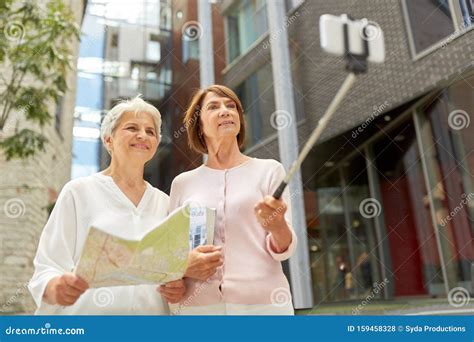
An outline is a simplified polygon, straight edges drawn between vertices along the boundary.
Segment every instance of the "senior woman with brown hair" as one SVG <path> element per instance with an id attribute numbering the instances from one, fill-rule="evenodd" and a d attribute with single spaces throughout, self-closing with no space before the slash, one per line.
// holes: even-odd
<path id="1" fill-rule="evenodd" d="M 275 160 L 251 158 L 240 152 L 245 139 L 245 124 L 241 102 L 231 89 L 220 85 L 213 85 L 197 92 L 192 99 L 184 119 L 190 147 L 197 152 L 208 155 L 207 162 L 196 169 L 181 174 L 173 180 L 170 197 L 170 211 L 188 202 L 216 208 L 216 221 L 214 244 L 222 247 L 224 263 L 212 277 L 205 282 L 199 280 L 184 278 L 187 290 L 179 305 L 172 306 L 172 311 L 176 314 L 202 315 L 206 314 L 221 315 L 225 314 L 232 315 L 239 314 L 290 315 L 294 314 L 288 282 L 282 270 L 281 262 L 291 256 L 296 247 L 296 237 L 290 225 L 291 209 L 288 192 L 284 192 L 282 200 L 276 200 L 271 195 L 285 174 L 283 166 Z"/>
<path id="2" fill-rule="evenodd" d="M 145 163 L 152 159 L 157 150 L 160 140 L 161 115 L 157 109 L 140 98 L 136 98 L 119 103 L 109 111 L 102 122 L 101 131 L 102 140 L 111 157 L 110 166 L 102 172 L 70 181 L 63 188 L 41 236 L 36 256 L 34 260 L 35 272 L 29 284 L 30 291 L 37 305 L 37 314 L 108 314 L 140 314 L 157 315 L 170 313 L 166 302 L 175 303 L 183 296 L 185 288 L 182 279 L 161 286 L 151 285 L 118 286 L 89 289 L 87 283 L 72 272 L 78 263 L 90 227 L 94 226 L 123 237 L 132 238 L 153 227 L 169 213 L 169 198 L 165 193 L 153 187 L 143 179 Z M 186 276 L 205 279 L 219 267 L 220 253 L 212 245 L 190 252 Z"/>

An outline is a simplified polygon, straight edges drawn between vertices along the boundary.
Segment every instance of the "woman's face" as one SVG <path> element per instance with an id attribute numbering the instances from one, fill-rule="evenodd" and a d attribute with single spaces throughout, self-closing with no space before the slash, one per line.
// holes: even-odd
<path id="1" fill-rule="evenodd" d="M 141 112 L 137 114 L 133 112 L 125 112 L 120 119 L 111 136 L 106 139 L 107 146 L 113 158 L 124 161 L 130 162 L 145 163 L 153 158 L 159 143 L 159 138 L 157 134 L 154 121 L 151 115 L 147 113 Z"/>
<path id="2" fill-rule="evenodd" d="M 241 125 L 236 103 L 231 99 L 227 97 L 222 97 L 212 92 L 207 93 L 202 102 L 202 108 L 200 117 L 202 130 L 206 141 L 220 141 L 223 139 L 230 138 L 235 139 L 240 130 L 240 125 Z"/>

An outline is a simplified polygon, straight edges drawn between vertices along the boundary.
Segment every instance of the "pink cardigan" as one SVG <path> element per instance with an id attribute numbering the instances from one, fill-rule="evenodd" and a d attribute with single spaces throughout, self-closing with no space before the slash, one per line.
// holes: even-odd
<path id="1" fill-rule="evenodd" d="M 276 292 L 283 290 L 289 294 L 289 284 L 282 270 L 281 261 L 288 259 L 294 252 L 296 245 L 296 236 L 292 229 L 292 241 L 288 249 L 281 253 L 274 252 L 270 246 L 270 235 L 259 224 L 254 214 L 254 206 L 266 195 L 271 195 L 285 175 L 284 167 L 278 161 L 253 158 L 234 168 L 222 170 L 213 169 L 203 165 L 191 171 L 183 173 L 176 177 L 172 183 L 170 199 L 170 211 L 188 202 L 217 209 L 214 244 L 223 246 L 224 264 L 207 282 L 186 278 L 187 293 L 180 304 L 187 306 L 200 306 L 221 303 L 244 304 L 272 304 Z M 288 190 L 282 195 L 288 207 L 285 217 L 291 229 L 291 205 Z"/>

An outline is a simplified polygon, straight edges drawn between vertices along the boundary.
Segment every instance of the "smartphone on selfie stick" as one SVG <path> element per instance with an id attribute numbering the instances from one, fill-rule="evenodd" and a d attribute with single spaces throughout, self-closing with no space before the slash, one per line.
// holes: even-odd
<path id="1" fill-rule="evenodd" d="M 320 43 L 323 50 L 328 53 L 339 56 L 345 56 L 346 62 L 346 69 L 349 73 L 324 114 L 318 122 L 317 126 L 314 130 L 294 163 L 283 180 L 273 194 L 274 199 L 280 199 L 284 190 L 295 173 L 300 167 L 307 155 L 318 139 L 333 115 L 355 81 L 357 74 L 367 73 L 367 62 L 382 63 L 385 58 L 385 53 L 384 38 L 382 30 L 379 25 L 366 19 L 356 20 L 345 14 L 338 16 L 326 14 L 320 17 L 319 25 L 321 38 Z"/>

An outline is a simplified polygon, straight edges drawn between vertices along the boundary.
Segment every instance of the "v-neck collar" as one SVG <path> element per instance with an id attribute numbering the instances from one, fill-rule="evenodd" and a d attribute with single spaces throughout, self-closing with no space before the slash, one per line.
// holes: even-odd
<path id="1" fill-rule="evenodd" d="M 146 203 L 146 198 L 148 195 L 151 189 L 151 185 L 146 181 L 145 180 L 146 188 L 137 206 L 133 203 L 131 199 L 127 197 L 127 196 L 117 184 L 113 179 L 111 176 L 108 176 L 103 174 L 99 172 L 96 175 L 105 180 L 114 188 L 119 197 L 121 197 L 124 202 L 133 209 L 134 212 L 143 210 L 144 203 Z"/>

